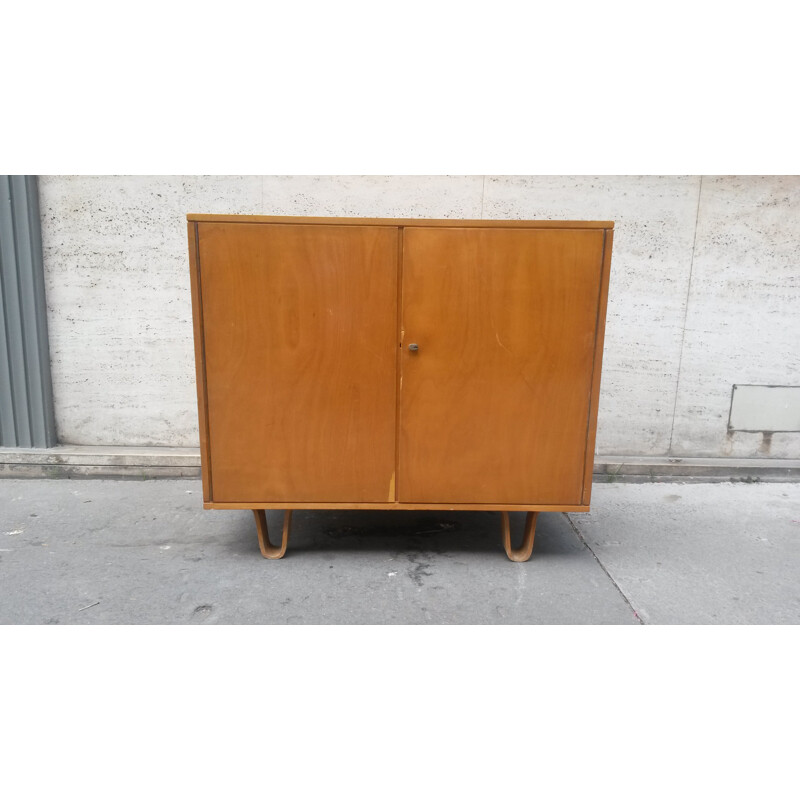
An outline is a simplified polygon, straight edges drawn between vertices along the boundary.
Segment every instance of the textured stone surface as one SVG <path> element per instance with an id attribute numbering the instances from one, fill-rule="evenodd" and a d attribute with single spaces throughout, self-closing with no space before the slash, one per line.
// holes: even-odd
<path id="1" fill-rule="evenodd" d="M 39 181 L 57 429 L 62 444 L 158 446 L 197 446 L 197 424 L 185 216 L 186 212 L 415 217 L 611 219 L 616 227 L 596 452 L 607 455 L 745 457 L 800 458 L 800 434 L 726 433 L 732 383 L 800 384 L 800 358 L 796 344 L 800 330 L 800 178 L 599 177 L 351 176 L 70 177 L 45 175 Z"/>
<path id="2" fill-rule="evenodd" d="M 263 213 L 277 215 L 455 218 L 480 219 L 483 182 L 482 176 L 264 176 Z"/>
<path id="3" fill-rule="evenodd" d="M 729 455 L 739 457 L 768 456 L 796 459 L 800 453 L 800 433 L 776 433 L 765 438 L 761 433 L 726 433 L 733 384 L 800 385 L 800 178 L 793 176 L 761 177 L 703 177 L 698 224 L 672 448 L 677 455 Z"/>
<path id="4" fill-rule="evenodd" d="M 41 177 L 40 190 L 48 318 L 57 431 L 61 444 L 197 445 L 197 416 L 185 213 L 189 211 L 260 213 L 261 179 L 256 177 Z"/>

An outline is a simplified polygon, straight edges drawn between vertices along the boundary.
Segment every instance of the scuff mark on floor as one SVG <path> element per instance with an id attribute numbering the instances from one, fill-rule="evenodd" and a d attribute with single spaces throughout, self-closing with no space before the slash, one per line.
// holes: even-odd
<path id="1" fill-rule="evenodd" d="M 416 586 L 421 588 L 424 584 L 424 578 L 433 576 L 433 572 L 428 569 L 433 565 L 425 552 L 407 552 L 406 557 L 411 566 L 407 571 L 409 578 L 414 582 Z"/>

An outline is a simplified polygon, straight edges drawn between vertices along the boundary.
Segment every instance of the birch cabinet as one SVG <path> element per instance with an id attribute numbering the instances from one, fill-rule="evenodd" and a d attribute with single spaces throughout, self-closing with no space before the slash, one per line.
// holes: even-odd
<path id="1" fill-rule="evenodd" d="M 537 512 L 589 510 L 613 222 L 435 220 L 188 215 L 204 506 L 213 509 L 253 509 L 262 553 L 273 559 L 286 553 L 292 509 L 446 509 L 499 511 L 502 540 L 511 559 L 526 560 L 531 554 Z M 529 511 L 522 546 L 511 547 L 507 511 Z M 264 509 L 285 510 L 282 543 L 270 543 Z"/>

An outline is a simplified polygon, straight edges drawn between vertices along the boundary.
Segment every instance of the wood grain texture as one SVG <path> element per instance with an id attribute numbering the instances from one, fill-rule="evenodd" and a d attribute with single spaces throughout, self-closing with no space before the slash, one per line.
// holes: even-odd
<path id="1" fill-rule="evenodd" d="M 275 510 L 289 509 L 298 510 L 375 510 L 401 511 L 416 510 L 461 511 L 469 510 L 480 511 L 528 511 L 551 512 L 585 512 L 590 510 L 587 505 L 557 504 L 512 504 L 460 503 L 456 504 L 440 503 L 406 503 L 396 502 L 392 503 L 322 502 L 208 502 L 204 504 L 204 509 L 221 510 L 252 510 L 256 509 Z"/>
<path id="2" fill-rule="evenodd" d="M 604 237 L 603 230 L 564 230 L 405 228 L 403 243 L 403 300 L 398 492 L 400 502 L 582 505 L 585 459 Z M 407 348 L 412 341 L 420 346 L 415 354 Z"/>
<path id="3" fill-rule="evenodd" d="M 204 347 L 203 321 L 198 254 L 197 249 L 197 224 L 189 222 L 187 226 L 190 266 L 190 273 L 196 377 L 196 386 L 198 402 L 199 432 L 201 456 L 201 468 L 203 499 L 207 502 L 211 500 L 212 494 L 210 469 L 211 465 L 208 436 L 208 422 L 206 396 L 205 351 Z"/>
<path id="4" fill-rule="evenodd" d="M 544 228 L 549 229 L 607 229 L 615 227 L 612 221 L 529 220 L 474 220 L 440 219 L 386 218 L 277 216 L 187 214 L 187 220 L 197 222 L 218 222 L 251 224 L 256 223 L 318 225 L 417 227 L 521 228 L 530 229 Z"/>
<path id="5" fill-rule="evenodd" d="M 502 537 L 503 545 L 509 559 L 516 562 L 524 562 L 529 560 L 533 550 L 538 512 L 527 512 L 523 535 L 521 544 L 516 548 L 512 546 L 509 515 L 507 511 L 502 511 L 501 515 Z"/>
<path id="6" fill-rule="evenodd" d="M 288 546 L 290 535 L 292 511 L 288 510 L 284 511 L 284 516 L 281 541 L 280 545 L 274 545 L 270 542 L 268 525 L 264 509 L 254 509 L 253 511 L 256 523 L 258 541 L 260 550 L 263 557 L 269 559 L 280 559 L 284 557 Z"/>
<path id="7" fill-rule="evenodd" d="M 605 232 L 601 281 L 596 330 L 588 431 L 586 445 L 584 484 L 582 502 L 588 506 L 591 498 L 593 468 L 598 417 L 602 364 L 611 264 L 611 259 L 613 240 L 613 229 Z"/>
<path id="8" fill-rule="evenodd" d="M 238 224 L 198 223 L 210 454 L 213 467 L 212 501 L 247 502 L 252 509 L 265 502 L 369 502 L 392 501 L 395 464 L 397 229 L 389 227 Z"/>

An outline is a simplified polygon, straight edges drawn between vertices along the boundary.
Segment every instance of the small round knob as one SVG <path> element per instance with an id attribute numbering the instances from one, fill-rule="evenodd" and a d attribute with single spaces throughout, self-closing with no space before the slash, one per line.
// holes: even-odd
<path id="1" fill-rule="evenodd" d="M 419 350 L 419 345 L 415 343 L 411 343 L 408 347 L 409 351 L 415 352 Z"/>

